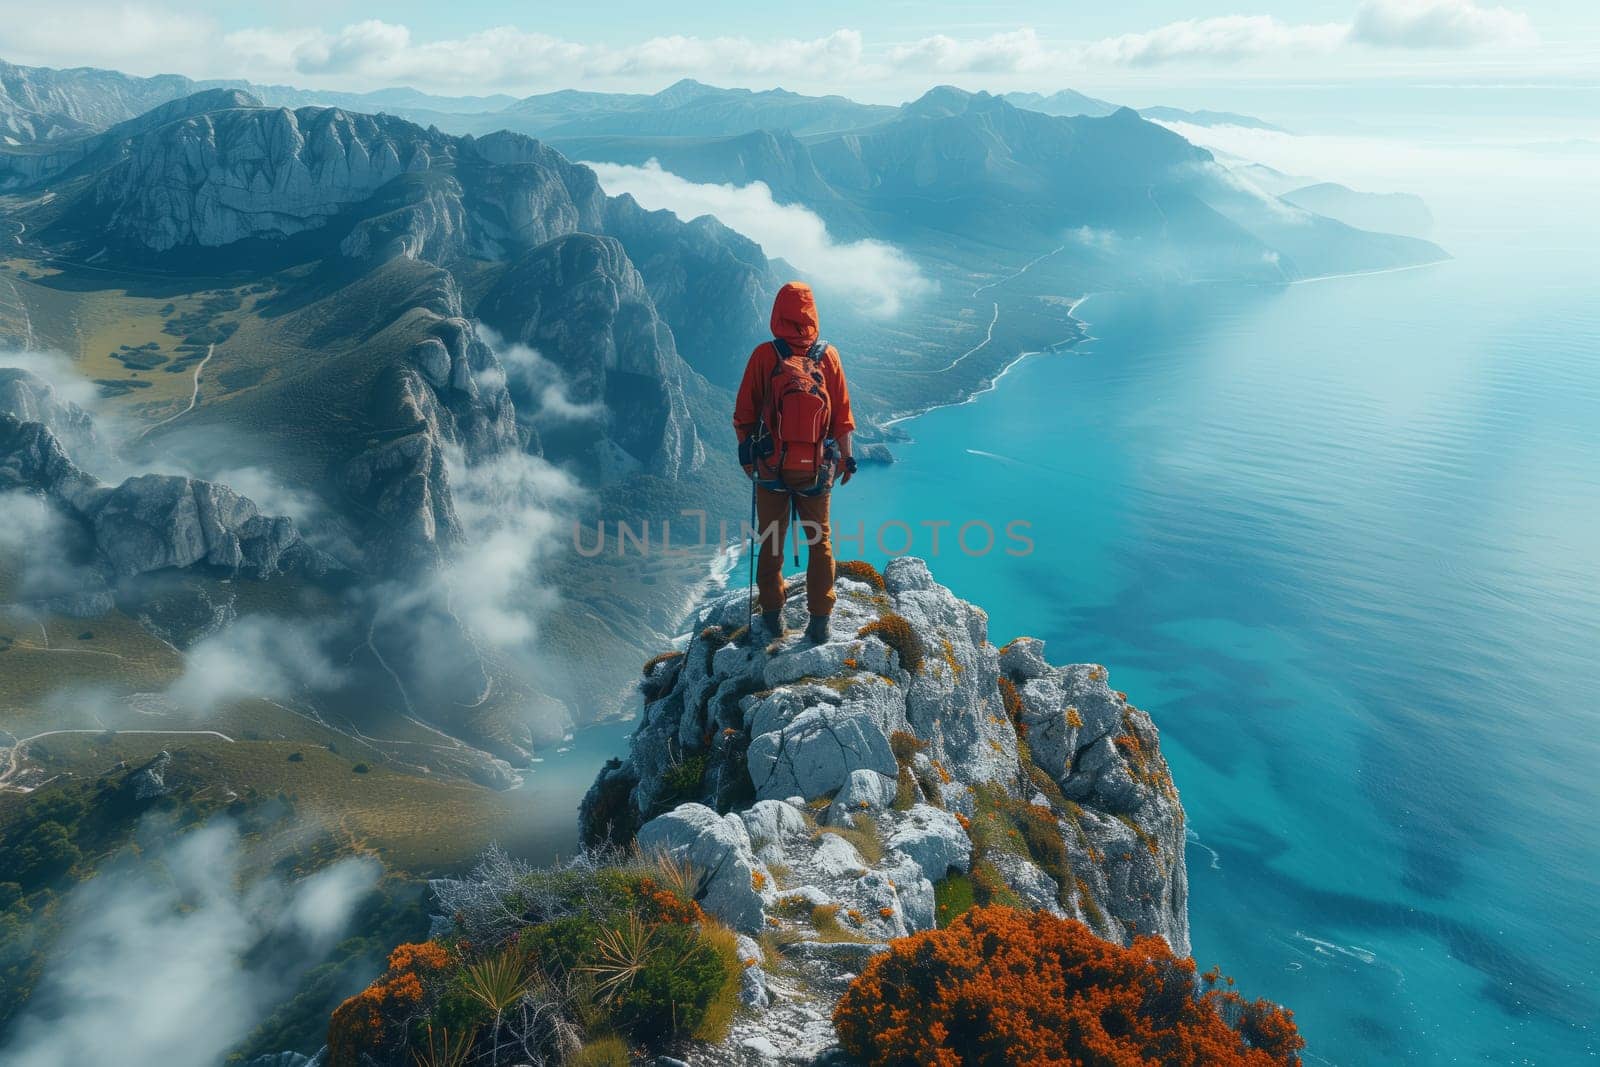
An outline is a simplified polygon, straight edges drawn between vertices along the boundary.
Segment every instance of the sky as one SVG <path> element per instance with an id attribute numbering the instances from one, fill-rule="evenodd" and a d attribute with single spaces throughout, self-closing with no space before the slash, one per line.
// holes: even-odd
<path id="1" fill-rule="evenodd" d="M 899 102 L 941 82 L 997 91 L 1075 88 L 1129 103 L 1222 107 L 1253 99 L 1292 101 L 1334 88 L 1505 86 L 1564 94 L 1574 114 L 1600 113 L 1600 4 L 1593 0 L 1225 0 L 1122 0 L 1115 4 L 1008 0 L 982 5 L 934 0 L 893 0 L 875 5 L 826 0 L 797 5 L 710 0 L 692 5 L 616 0 L 600 5 L 535 5 L 505 2 L 441 3 L 284 0 L 270 5 L 178 0 L 108 3 L 103 0 L 0 1 L 0 58 L 27 65 L 108 67 L 137 74 L 182 73 L 196 78 L 241 77 L 260 83 L 360 90 L 402 85 L 450 95 L 524 94 L 561 88 L 654 91 L 686 75 L 714 84 L 843 93 L 868 101 Z"/>

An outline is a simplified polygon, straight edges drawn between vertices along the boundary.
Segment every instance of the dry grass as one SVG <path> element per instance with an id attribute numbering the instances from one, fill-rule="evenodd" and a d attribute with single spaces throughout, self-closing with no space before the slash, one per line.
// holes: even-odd
<path id="1" fill-rule="evenodd" d="M 728 977 L 708 1006 L 705 1015 L 692 1035 L 696 1040 L 715 1043 L 726 1037 L 739 1006 L 739 993 L 744 962 L 738 956 L 737 933 L 716 920 L 707 920 L 700 926 L 700 940 L 715 950 L 722 959 L 727 969 Z"/>
<path id="2" fill-rule="evenodd" d="M 850 843 L 856 850 L 868 866 L 875 866 L 882 862 L 884 850 L 876 821 L 872 816 L 856 812 L 853 817 L 855 823 L 854 827 L 832 826 L 819 827 L 818 832 L 839 836 Z"/>

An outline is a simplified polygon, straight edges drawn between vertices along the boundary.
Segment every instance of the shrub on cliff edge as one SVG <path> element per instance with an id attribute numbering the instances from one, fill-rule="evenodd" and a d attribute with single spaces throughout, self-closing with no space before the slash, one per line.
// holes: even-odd
<path id="1" fill-rule="evenodd" d="M 879 618 L 861 627 L 858 633 L 859 637 L 877 636 L 898 654 L 901 667 L 914 674 L 919 671 L 924 661 L 925 654 L 922 642 L 907 619 L 895 612 L 886 612 Z"/>
<path id="2" fill-rule="evenodd" d="M 965 912 L 945 929 L 921 932 L 893 943 L 889 952 L 875 957 L 849 987 L 835 1008 L 834 1021 L 844 1049 L 869 1067 L 995 1067 L 1024 1063 L 1041 1067 L 1130 1067 L 1151 1062 L 1177 1067 L 1297 1067 L 1302 1043 L 1289 1013 L 1265 1001 L 1245 1002 L 1236 992 L 1217 988 L 1215 971 L 1197 982 L 1193 960 L 1177 958 L 1159 937 L 1140 937 L 1128 949 L 1097 938 L 1079 922 L 999 907 L 978 907 Z"/>

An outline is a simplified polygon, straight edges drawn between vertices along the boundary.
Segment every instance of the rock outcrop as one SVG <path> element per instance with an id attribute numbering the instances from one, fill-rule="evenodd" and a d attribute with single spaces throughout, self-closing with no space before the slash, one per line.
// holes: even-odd
<path id="1" fill-rule="evenodd" d="M 509 340 L 528 346 L 561 371 L 561 383 L 543 383 L 542 394 L 518 397 L 539 432 L 545 455 L 555 461 L 574 463 L 583 473 L 607 482 L 637 471 L 675 478 L 700 466 L 705 454 L 685 399 L 684 376 L 689 373 L 677 355 L 673 334 L 658 315 L 641 278 L 617 240 L 577 232 L 537 246 L 513 263 L 477 308 L 483 321 Z"/>
<path id="2" fill-rule="evenodd" d="M 932 926 L 974 896 L 1074 916 L 1110 940 L 1157 933 L 1182 954 L 1189 952 L 1183 814 L 1150 718 L 1109 687 L 1105 668 L 1091 664 L 1051 666 L 1039 641 L 1022 637 L 1001 649 L 989 644 L 985 612 L 935 583 L 921 559 L 892 561 L 881 578 L 864 569 L 840 578 L 832 641 L 816 647 L 795 633 L 769 645 L 750 640 L 745 594 L 730 594 L 703 611 L 685 650 L 654 665 L 643 683 L 647 704 L 627 757 L 607 765 L 583 802 L 582 824 L 587 844 L 630 842 L 674 855 L 700 871 L 702 905 L 747 935 L 776 929 L 801 978 L 767 977 L 785 989 L 758 1022 L 735 1028 L 734 1045 L 752 1038 L 818 1051 L 831 1040 L 825 1005 L 881 942 Z M 804 624 L 803 581 L 786 606 L 789 625 Z"/>
<path id="3" fill-rule="evenodd" d="M 70 455 L 81 455 L 99 446 L 91 415 L 77 404 L 66 399 L 48 382 L 25 369 L 0 366 L 0 414 L 10 415 L 21 423 L 36 422 L 45 427 L 62 445 Z"/>
<path id="4" fill-rule="evenodd" d="M 108 487 L 75 465 L 53 433 L 41 422 L 24 422 L 0 412 L 0 490 L 40 493 L 70 519 L 84 542 L 78 549 L 86 558 L 78 572 L 85 589 L 59 592 L 53 606 L 77 614 L 97 614 L 110 608 L 110 584 L 157 570 L 205 567 L 219 572 L 265 578 L 284 573 L 324 574 L 337 565 L 303 540 L 291 518 L 262 515 L 254 503 L 221 484 L 174 475 L 140 475 Z"/>
<path id="5" fill-rule="evenodd" d="M 646 211 L 629 195 L 609 199 L 606 206 L 606 231 L 622 241 L 662 317 L 671 324 L 679 353 L 687 364 L 717 386 L 736 389 L 751 347 L 765 339 L 772 295 L 781 283 L 760 246 L 707 214 L 684 223 L 669 211 Z"/>
<path id="6" fill-rule="evenodd" d="M 82 68 L 65 70 L 22 66 L 0 61 L 0 134 L 13 143 L 26 143 L 98 131 L 193 90 L 193 82 L 176 74 L 142 78 L 105 70 Z"/>
<path id="7" fill-rule="evenodd" d="M 518 422 L 504 367 L 462 313 L 459 293 L 447 272 L 439 271 L 433 295 L 410 312 L 431 321 L 426 333 L 403 358 L 384 368 L 372 384 L 368 400 L 371 424 L 384 429 L 371 444 L 345 463 L 342 475 L 343 489 L 370 520 L 368 563 L 376 573 L 401 573 L 438 564 L 461 545 L 464 536 L 449 482 L 446 453 L 457 448 L 462 462 L 474 465 L 531 444 Z"/>

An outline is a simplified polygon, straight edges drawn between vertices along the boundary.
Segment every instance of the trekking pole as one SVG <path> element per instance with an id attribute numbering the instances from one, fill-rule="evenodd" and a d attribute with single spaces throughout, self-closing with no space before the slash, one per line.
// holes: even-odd
<path id="1" fill-rule="evenodd" d="M 756 562 L 755 558 L 756 548 L 756 524 L 757 520 L 756 493 L 757 488 L 755 478 L 751 475 L 751 510 L 748 535 L 750 539 L 747 591 L 747 614 L 754 595 L 754 589 Z"/>

